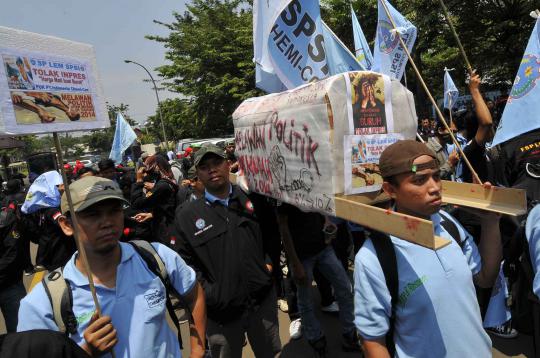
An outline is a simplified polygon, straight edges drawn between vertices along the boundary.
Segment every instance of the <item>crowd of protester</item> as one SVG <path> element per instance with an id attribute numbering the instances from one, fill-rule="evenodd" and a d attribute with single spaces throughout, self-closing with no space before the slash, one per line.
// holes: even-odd
<path id="1" fill-rule="evenodd" d="M 112 160 L 101 160 L 97 170 L 65 165 L 74 207 L 69 207 L 60 173 L 47 167 L 25 193 L 21 180 L 9 179 L 4 190 L 0 220 L 0 305 L 8 332 L 20 331 L 3 345 L 22 350 L 20 342 L 30 342 L 28 331 L 34 330 L 44 342 L 58 341 L 74 356 L 99 356 L 113 349 L 117 357 L 180 357 L 181 342 L 167 325 L 166 316 L 172 305 L 183 308 L 190 323 L 191 357 L 241 357 L 246 336 L 256 357 L 277 357 L 282 349 L 279 332 L 278 309 L 288 313 L 290 339 L 305 338 L 318 358 L 328 356 L 328 344 L 317 311 L 337 314 L 340 322 L 343 350 L 374 357 L 489 357 L 492 353 L 490 334 L 512 339 L 519 332 L 534 335 L 535 347 L 540 348 L 540 278 L 535 275 L 540 266 L 540 210 L 535 206 L 540 197 L 539 131 L 529 132 L 499 146 L 488 147 L 494 133 L 494 113 L 480 92 L 481 77 L 474 75 L 470 78 L 471 109 L 444 113 L 450 130 L 439 121 L 420 119 L 417 141 L 400 141 L 384 150 L 379 165 L 384 182 L 383 189 L 391 199 L 384 208 L 433 221 L 435 235 L 450 239 L 450 245 L 436 251 L 335 218 L 312 212 L 253 193 L 248 193 L 230 182 L 229 175 L 239 170 L 232 141 L 224 149 L 211 145 L 189 148 L 179 157 L 174 152 L 140 155 L 134 168 L 117 166 Z M 519 218 L 442 205 L 442 181 L 475 182 L 474 176 L 459 154 L 450 132 L 457 140 L 486 189 L 493 185 L 526 189 L 530 214 Z M 95 309 L 86 270 L 74 241 L 75 232 L 89 259 L 101 312 Z M 46 270 L 46 278 L 27 294 L 21 277 Z M 30 255 L 30 241 L 39 245 L 34 267 Z M 63 341 L 50 331 L 63 331 L 71 340 Z M 316 300 L 311 282 L 315 281 L 320 299 Z"/>

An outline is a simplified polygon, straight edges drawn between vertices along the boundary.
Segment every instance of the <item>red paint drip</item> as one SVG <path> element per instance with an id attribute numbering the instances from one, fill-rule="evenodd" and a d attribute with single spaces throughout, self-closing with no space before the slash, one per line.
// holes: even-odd
<path id="1" fill-rule="evenodd" d="M 418 231 L 420 223 L 420 221 L 412 218 L 404 217 L 404 222 L 405 220 L 407 230 L 415 232 Z"/>

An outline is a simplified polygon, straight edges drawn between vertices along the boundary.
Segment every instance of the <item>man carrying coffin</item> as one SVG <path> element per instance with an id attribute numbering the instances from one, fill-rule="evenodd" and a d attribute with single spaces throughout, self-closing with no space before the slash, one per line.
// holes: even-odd
<path id="1" fill-rule="evenodd" d="M 486 212 L 476 212 L 482 227 L 480 246 L 476 246 L 472 237 L 452 216 L 440 210 L 442 189 L 439 169 L 435 154 L 422 143 L 406 140 L 391 145 L 382 153 L 379 165 L 384 182 L 383 189 L 393 200 L 393 211 L 433 221 L 435 235 L 451 240 L 450 244 L 439 250 L 432 250 L 403 240 L 393 236 L 375 233 L 364 244 L 356 256 L 354 277 L 355 285 L 355 323 L 362 338 L 365 352 L 370 357 L 438 357 L 491 357 L 491 342 L 483 327 L 474 285 L 491 288 L 498 274 L 502 251 L 498 221 L 499 215 Z"/>

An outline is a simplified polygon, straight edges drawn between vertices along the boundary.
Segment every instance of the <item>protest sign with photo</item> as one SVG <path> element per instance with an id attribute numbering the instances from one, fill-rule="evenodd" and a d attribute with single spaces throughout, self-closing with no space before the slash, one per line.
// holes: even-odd
<path id="1" fill-rule="evenodd" d="M 235 130 L 236 153 L 239 163 L 240 171 L 246 180 L 250 190 L 309 210 L 330 214 L 334 214 L 333 183 L 333 167 L 331 141 L 331 121 L 329 117 L 328 102 L 325 87 L 328 81 L 321 81 L 292 91 L 248 100 L 242 103 L 233 115 Z"/>
<path id="2" fill-rule="evenodd" d="M 0 40 L 0 116 L 1 132 L 12 134 L 33 134 L 94 129 L 107 127 L 109 123 L 98 81 L 94 54 L 91 46 L 70 41 L 6 28 L 0 28 L 0 34 L 6 34 Z M 39 47 L 40 51 L 35 51 L 31 49 Z"/>
<path id="3" fill-rule="evenodd" d="M 393 132 L 394 128 L 391 97 L 392 99 L 392 88 L 389 77 L 379 74 L 371 72 L 351 72 L 345 76 L 347 83 L 347 93 L 350 134 L 359 135 L 381 134 Z"/>
<path id="4" fill-rule="evenodd" d="M 380 190 L 383 182 L 378 164 L 380 156 L 385 149 L 392 144 L 405 138 L 401 134 L 393 133 L 380 135 L 351 135 L 345 136 L 344 145 L 345 194 L 356 194 L 376 191 Z"/>

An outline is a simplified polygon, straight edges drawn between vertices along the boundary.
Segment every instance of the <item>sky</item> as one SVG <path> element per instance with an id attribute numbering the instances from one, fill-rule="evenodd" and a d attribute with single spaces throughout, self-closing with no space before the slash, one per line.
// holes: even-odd
<path id="1" fill-rule="evenodd" d="M 168 31 L 165 27 L 153 23 L 153 19 L 170 24 L 173 20 L 173 12 L 184 13 L 186 0 L 49 0 L 3 1 L 0 13 L 0 26 L 4 26 L 63 38 L 93 45 L 95 49 L 99 71 L 106 100 L 111 104 L 129 104 L 128 115 L 142 124 L 149 115 L 154 115 L 156 108 L 156 99 L 151 83 L 142 82 L 149 77 L 144 70 L 137 65 L 124 63 L 124 59 L 132 60 L 140 63 L 150 70 L 157 81 L 158 77 L 153 69 L 165 63 L 165 50 L 161 43 L 145 39 L 144 35 L 167 35 Z M 159 91 L 160 100 L 177 97 L 177 94 L 166 91 Z"/>

